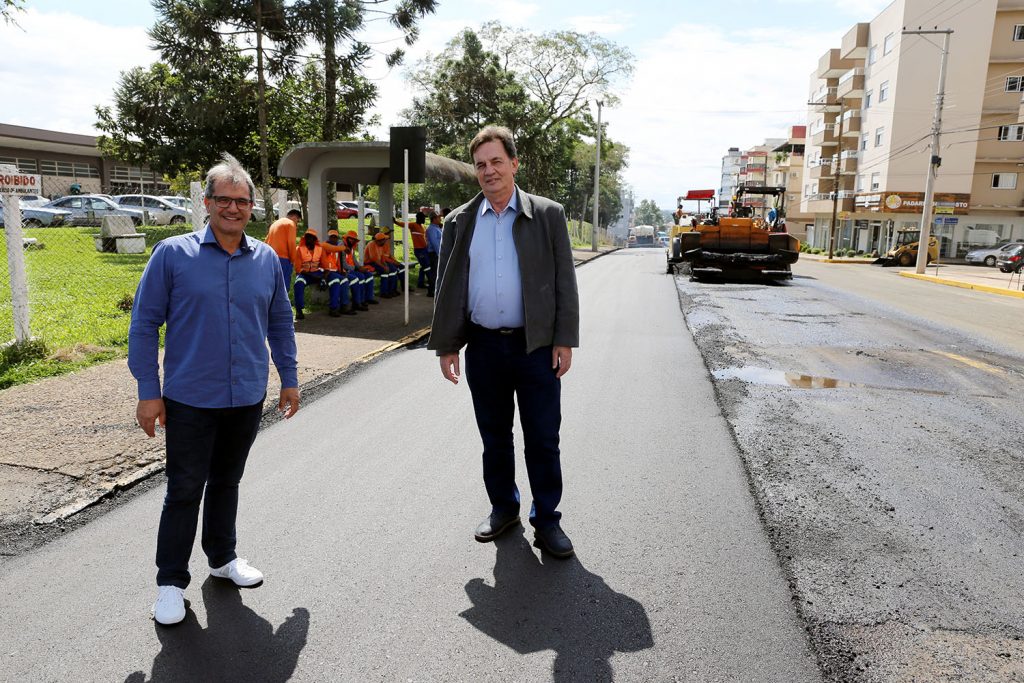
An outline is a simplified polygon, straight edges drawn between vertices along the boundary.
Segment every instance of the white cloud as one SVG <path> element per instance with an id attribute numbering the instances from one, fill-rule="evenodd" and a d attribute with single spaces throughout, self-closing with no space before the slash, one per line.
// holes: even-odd
<path id="1" fill-rule="evenodd" d="M 577 16 L 569 17 L 566 22 L 571 30 L 583 33 L 593 32 L 605 36 L 618 34 L 630 28 L 632 21 L 632 15 L 619 11 L 603 15 Z"/>
<path id="2" fill-rule="evenodd" d="M 43 13 L 30 7 L 18 17 L 19 27 L 0 24 L 0 80 L 7 92 L 17 96 L 5 99 L 3 118 L 5 123 L 84 134 L 96 134 L 94 108 L 98 104 L 109 104 L 120 72 L 135 66 L 145 66 L 156 60 L 159 55 L 150 49 L 145 27 L 110 27 L 70 13 Z"/>
<path id="3" fill-rule="evenodd" d="M 630 146 L 630 166 L 625 175 L 638 200 L 645 198 L 655 199 L 662 209 L 674 206 L 675 198 L 689 189 L 717 189 L 720 179 L 720 160 L 730 146 L 751 147 L 770 137 L 787 137 L 789 126 L 806 124 L 807 79 L 825 50 L 838 43 L 842 33 L 805 36 L 803 40 L 792 39 L 780 40 L 778 33 L 745 32 L 741 35 L 728 35 L 718 26 L 685 24 L 668 27 L 662 38 L 648 44 L 637 60 L 635 77 L 620 106 L 604 112 L 611 138 Z"/>

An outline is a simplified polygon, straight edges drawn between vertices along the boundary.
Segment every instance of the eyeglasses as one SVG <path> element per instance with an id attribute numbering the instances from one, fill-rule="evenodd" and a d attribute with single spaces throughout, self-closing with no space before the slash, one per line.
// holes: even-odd
<path id="1" fill-rule="evenodd" d="M 252 200 L 248 198 L 239 198 L 223 196 L 212 196 L 211 198 L 218 208 L 229 208 L 233 201 L 237 208 L 242 210 L 250 208 L 253 204 Z"/>

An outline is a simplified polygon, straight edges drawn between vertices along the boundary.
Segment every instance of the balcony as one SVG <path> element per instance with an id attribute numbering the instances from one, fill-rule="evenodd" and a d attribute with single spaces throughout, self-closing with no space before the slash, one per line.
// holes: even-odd
<path id="1" fill-rule="evenodd" d="M 844 151 L 841 155 L 839 171 L 841 175 L 852 175 L 856 173 L 859 165 L 859 159 L 856 151 Z"/>
<path id="2" fill-rule="evenodd" d="M 840 54 L 841 58 L 861 60 L 866 59 L 869 47 L 869 35 L 870 23 L 858 23 L 851 28 L 844 36 L 841 43 Z"/>
<path id="3" fill-rule="evenodd" d="M 825 127 L 825 128 L 813 134 L 811 141 L 812 146 L 821 147 L 837 146 L 838 140 L 833 129 L 830 127 Z"/>
<path id="4" fill-rule="evenodd" d="M 810 195 L 807 198 L 807 212 L 814 213 L 830 213 L 833 208 L 833 197 L 832 193 L 827 192 Z M 837 212 L 854 211 L 854 201 L 852 194 L 841 190 L 835 204 Z"/>
<path id="5" fill-rule="evenodd" d="M 834 48 L 827 51 L 819 60 L 817 73 L 817 77 L 823 79 L 834 79 L 838 78 L 848 71 L 856 66 L 856 60 L 852 59 L 843 59 L 840 54 L 840 49 Z"/>
<path id="6" fill-rule="evenodd" d="M 811 97 L 812 105 L 820 110 L 827 112 L 838 112 L 841 108 L 839 100 L 837 96 L 837 89 L 834 87 L 827 87 L 821 92 L 817 93 Z M 826 120 L 826 123 L 830 122 Z"/>
<path id="7" fill-rule="evenodd" d="M 862 130 L 861 121 L 861 113 L 859 110 L 845 111 L 842 124 L 842 137 L 849 137 L 858 138 Z M 840 132 L 840 125 L 838 121 L 834 125 L 834 131 L 837 136 Z"/>
<path id="8" fill-rule="evenodd" d="M 810 166 L 809 171 L 809 178 L 814 179 L 831 178 L 834 174 L 831 164 L 831 158 L 825 158 L 820 161 L 822 162 Z"/>
<path id="9" fill-rule="evenodd" d="M 865 85 L 865 77 L 863 69 L 858 67 L 850 70 L 844 76 L 839 79 L 837 86 L 837 97 L 842 100 L 847 101 L 858 101 L 862 99 L 864 95 Z"/>

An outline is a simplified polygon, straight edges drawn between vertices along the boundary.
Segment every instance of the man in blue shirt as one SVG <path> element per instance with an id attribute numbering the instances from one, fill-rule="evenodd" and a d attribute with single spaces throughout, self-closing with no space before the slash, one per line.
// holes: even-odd
<path id="1" fill-rule="evenodd" d="M 561 528 L 558 507 L 562 493 L 559 440 L 561 378 L 570 368 L 573 348 L 579 345 L 579 304 L 574 265 L 563 206 L 548 199 L 523 192 L 513 182 L 519 165 L 512 134 L 507 128 L 487 126 L 469 144 L 482 194 L 450 213 L 443 230 L 439 262 L 437 297 L 428 347 L 439 355 L 442 375 L 456 385 L 459 380 L 461 347 L 466 346 L 466 375 L 483 444 L 484 481 L 492 511 L 475 530 L 475 539 L 487 543 L 519 523 L 520 496 L 515 480 L 513 422 L 517 400 L 523 430 L 525 459 L 533 500 L 529 519 L 535 530 L 536 545 L 557 558 L 573 556 L 573 544 Z"/>
<path id="2" fill-rule="evenodd" d="M 190 582 L 188 565 L 198 523 L 199 505 L 203 501 L 202 545 L 213 575 L 247 587 L 261 584 L 264 575 L 235 554 L 235 524 L 240 479 L 260 422 L 267 385 L 269 364 L 267 345 L 282 382 L 278 408 L 288 419 L 299 409 L 295 335 L 288 293 L 276 253 L 269 246 L 244 234 L 256 191 L 248 173 L 227 153 L 221 162 L 207 172 L 204 202 L 209 216 L 208 224 L 199 232 L 167 238 L 156 245 L 136 291 L 129 334 L 129 367 L 138 384 L 137 422 L 146 434 L 153 438 L 157 421 L 165 427 L 167 489 L 159 526 L 156 557 L 158 596 L 153 608 L 153 619 L 164 625 L 179 623 L 185 616 L 183 592 Z M 159 329 L 166 323 L 163 389 L 158 372 Z"/>
<path id="3" fill-rule="evenodd" d="M 430 268 L 428 272 L 427 287 L 427 297 L 434 297 L 437 278 L 439 257 L 442 237 L 441 218 L 436 212 L 432 212 L 430 218 L 430 222 L 426 230 L 427 246 L 427 250 Z"/>

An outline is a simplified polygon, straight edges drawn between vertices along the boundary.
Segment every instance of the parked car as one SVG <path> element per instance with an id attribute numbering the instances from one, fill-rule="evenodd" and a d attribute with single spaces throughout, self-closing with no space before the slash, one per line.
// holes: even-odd
<path id="1" fill-rule="evenodd" d="M 159 198 L 182 208 L 190 210 L 192 209 L 192 203 L 191 199 L 178 196 L 160 196 Z"/>
<path id="2" fill-rule="evenodd" d="M 141 210 L 121 206 L 105 196 L 85 194 L 87 195 L 74 195 L 58 198 L 47 204 L 45 208 L 55 208 L 69 211 L 73 214 L 69 219 L 71 225 L 101 225 L 103 216 L 114 215 L 129 216 L 135 226 L 143 225 L 144 216 Z"/>
<path id="3" fill-rule="evenodd" d="M 291 210 L 297 210 L 301 212 L 302 208 L 301 204 L 297 201 L 290 200 L 285 203 L 285 214 Z M 278 204 L 274 204 L 273 208 L 275 219 L 281 217 L 281 210 Z"/>
<path id="4" fill-rule="evenodd" d="M 257 198 L 254 203 L 250 217 L 250 222 L 255 221 L 264 221 L 266 218 L 266 210 L 263 201 Z"/>
<path id="5" fill-rule="evenodd" d="M 1024 243 L 1021 241 L 1010 242 L 1006 240 L 996 245 L 972 250 L 966 254 L 965 259 L 969 264 L 982 264 L 990 267 L 994 267 L 1000 255 L 1003 251 L 1011 249 L 1015 246 Z"/>
<path id="6" fill-rule="evenodd" d="M 72 213 L 65 210 L 41 207 L 22 206 L 22 224 L 24 228 L 47 227 L 57 227 L 69 223 Z M 3 200 L 0 198 L 0 228 L 4 225 L 3 211 L 4 205 Z"/>
<path id="7" fill-rule="evenodd" d="M 159 197 L 148 195 L 119 195 L 114 197 L 114 200 L 119 206 L 143 210 L 149 213 L 151 224 L 158 225 L 183 224 L 191 221 L 191 210 L 178 206 Z"/>
<path id="8" fill-rule="evenodd" d="M 38 207 L 43 206 L 49 203 L 50 199 L 42 195 L 34 194 L 22 194 L 24 195 L 19 195 L 21 207 Z"/>
<path id="9" fill-rule="evenodd" d="M 1008 273 L 1020 269 L 1024 262 L 1024 244 L 1016 244 L 1009 249 L 1003 252 L 998 256 L 996 264 L 1001 272 Z"/>
<path id="10" fill-rule="evenodd" d="M 337 217 L 340 219 L 357 217 L 358 213 L 358 201 L 353 201 L 345 200 L 337 202 Z M 379 214 L 376 203 L 371 202 L 364 202 L 364 213 L 366 217 L 373 216 L 375 220 L 379 218 Z"/>

